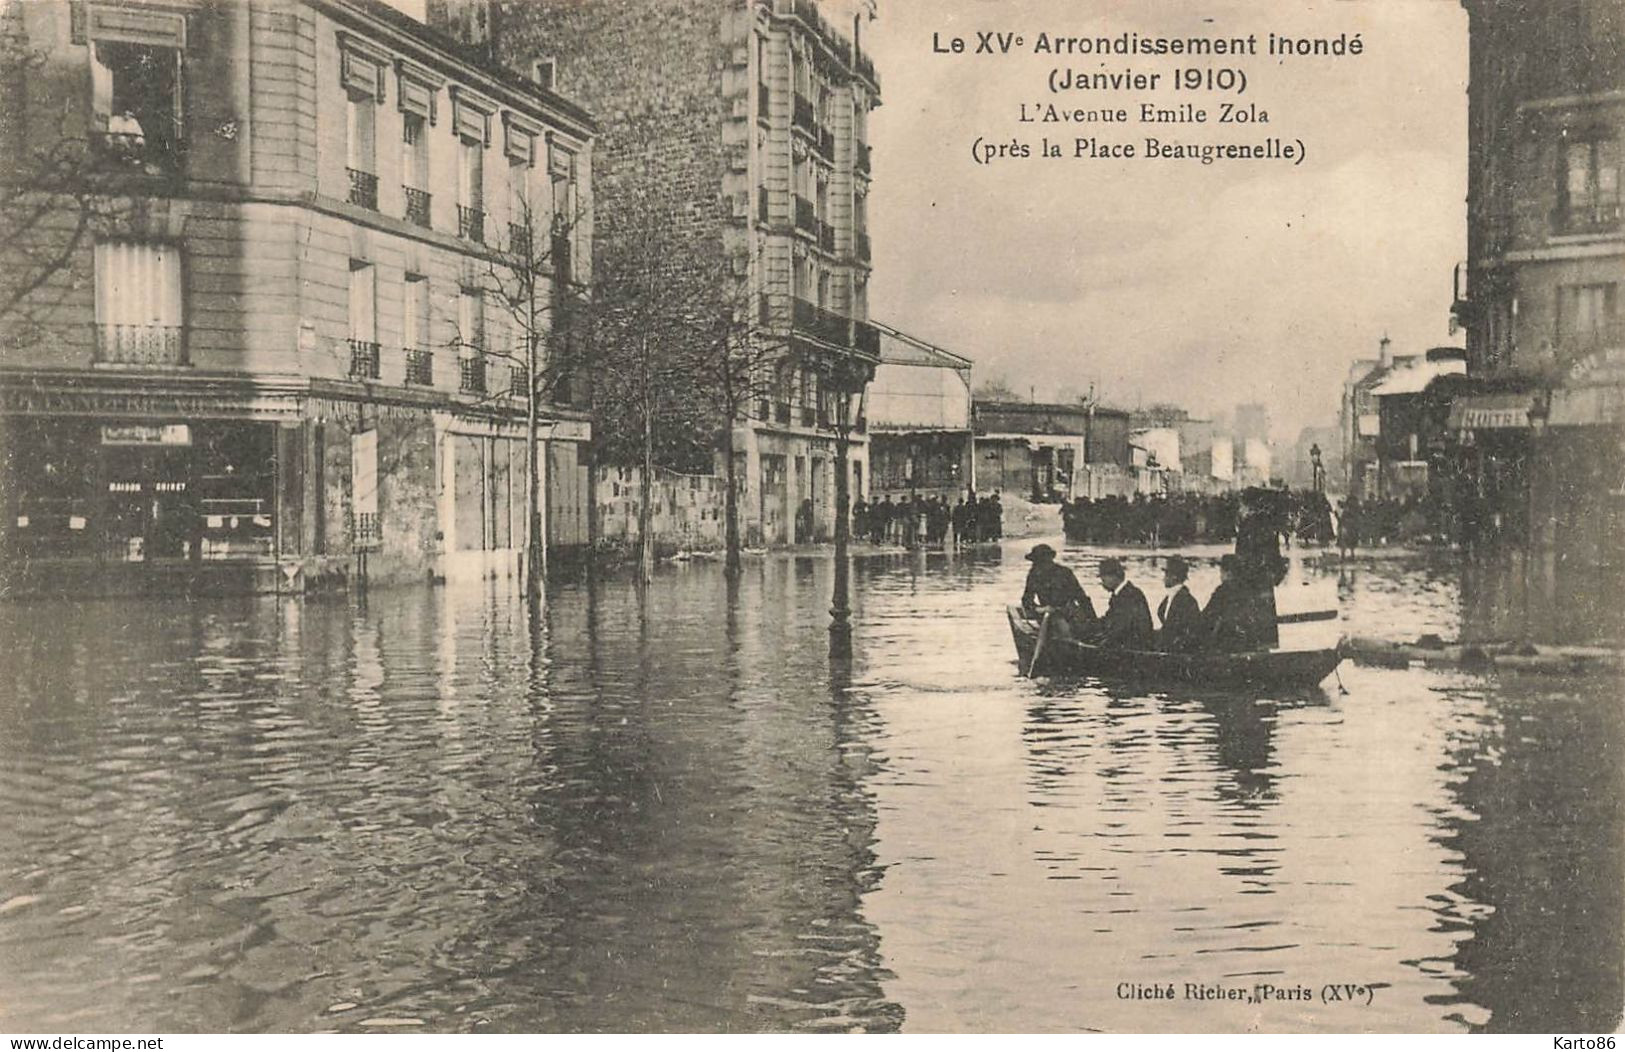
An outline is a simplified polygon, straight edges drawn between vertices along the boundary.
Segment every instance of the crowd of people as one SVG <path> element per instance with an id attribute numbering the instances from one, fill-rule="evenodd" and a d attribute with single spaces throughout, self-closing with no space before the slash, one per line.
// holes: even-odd
<path id="1" fill-rule="evenodd" d="M 1236 492 L 1210 495 L 1178 494 L 1149 497 L 1140 493 L 1131 499 L 1115 496 L 1098 499 L 1082 498 L 1062 503 L 1063 528 L 1069 541 L 1098 545 L 1135 544 L 1170 547 L 1202 543 L 1227 543 L 1235 538 L 1242 515 L 1242 499 Z M 1284 533 L 1302 542 L 1329 544 L 1336 537 L 1331 506 L 1324 494 L 1316 491 L 1274 491 L 1286 494 Z"/>
<path id="2" fill-rule="evenodd" d="M 852 528 L 854 537 L 870 539 L 874 544 L 898 544 L 909 548 L 920 547 L 957 546 L 1001 540 L 1003 509 L 999 492 L 980 497 L 972 490 L 952 505 L 942 496 L 903 498 L 893 502 L 889 494 L 871 504 L 860 498 L 853 506 Z"/>
<path id="3" fill-rule="evenodd" d="M 1354 496 L 1338 504 L 1338 543 L 1342 549 L 1399 544 L 1448 543 L 1460 531 L 1450 522 L 1449 510 L 1443 502 L 1409 495 L 1402 498 L 1360 500 Z"/>

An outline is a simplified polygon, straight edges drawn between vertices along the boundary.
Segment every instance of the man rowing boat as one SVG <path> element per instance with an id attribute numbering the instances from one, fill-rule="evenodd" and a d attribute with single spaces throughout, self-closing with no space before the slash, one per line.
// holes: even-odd
<path id="1" fill-rule="evenodd" d="M 1028 574 L 1021 602 L 1024 613 L 1036 620 L 1050 614 L 1050 631 L 1055 639 L 1081 638 L 1096 621 L 1096 614 L 1091 601 L 1071 570 L 1055 561 L 1056 553 L 1050 545 L 1039 543 L 1025 557 L 1033 564 Z"/>

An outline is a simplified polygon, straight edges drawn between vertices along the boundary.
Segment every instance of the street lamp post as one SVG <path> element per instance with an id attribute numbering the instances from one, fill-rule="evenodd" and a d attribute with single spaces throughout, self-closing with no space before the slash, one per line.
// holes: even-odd
<path id="1" fill-rule="evenodd" d="M 840 658 L 851 657 L 850 567 L 849 562 L 850 521 L 849 517 L 850 487 L 849 444 L 851 430 L 862 413 L 863 394 L 873 374 L 872 366 L 866 369 L 856 362 L 848 361 L 830 371 L 836 411 L 832 421 L 836 436 L 836 515 L 834 539 L 835 571 L 830 613 L 830 656 Z"/>

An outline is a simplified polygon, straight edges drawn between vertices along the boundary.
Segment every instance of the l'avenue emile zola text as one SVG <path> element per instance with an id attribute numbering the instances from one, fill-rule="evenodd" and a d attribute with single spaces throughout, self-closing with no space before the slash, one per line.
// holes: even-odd
<path id="1" fill-rule="evenodd" d="M 933 32 L 930 49 L 935 56 L 973 60 L 1029 59 L 1035 71 L 1033 97 L 1012 100 L 1013 129 L 975 131 L 969 146 L 972 161 L 983 166 L 1016 161 L 1189 161 L 1208 166 L 1223 161 L 1275 161 L 1301 166 L 1308 156 L 1308 144 L 1281 126 L 1267 101 L 1249 96 L 1250 90 L 1266 96 L 1289 65 L 1357 60 L 1366 50 L 1361 33 L 1306 37 L 1272 33 L 1231 36 L 1159 36 L 1130 31 L 1088 36 L 996 29 L 963 36 Z"/>

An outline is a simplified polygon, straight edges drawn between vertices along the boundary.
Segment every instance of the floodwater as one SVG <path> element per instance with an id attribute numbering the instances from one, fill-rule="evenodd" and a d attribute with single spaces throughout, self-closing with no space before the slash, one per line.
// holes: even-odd
<path id="1" fill-rule="evenodd" d="M 1276 697 L 1018 679 L 1001 605 L 1020 591 L 1023 544 L 999 552 L 865 557 L 855 568 L 855 656 L 847 668 L 826 657 L 829 557 L 771 557 L 751 563 L 732 590 L 712 563 L 663 569 L 643 605 L 625 578 L 558 585 L 539 625 L 500 587 L 376 592 L 368 599 L 38 602 L 0 605 L 0 1031 L 982 1030 L 1611 1030 L 1619 1021 L 1625 948 L 1625 714 L 1618 681 L 1353 667 L 1314 692 Z M 1341 594 L 1349 634 L 1457 634 L 1463 606 L 1449 565 L 1382 559 L 1296 566 L 1307 593 Z M 1156 601 L 1154 563 L 1135 554 L 1129 571 Z M 1091 552 L 1062 552 L 1097 597 Z M 1205 598 L 1214 576 L 1204 561 L 1192 589 Z M 1284 996 L 1247 1000 L 1265 983 Z"/>

